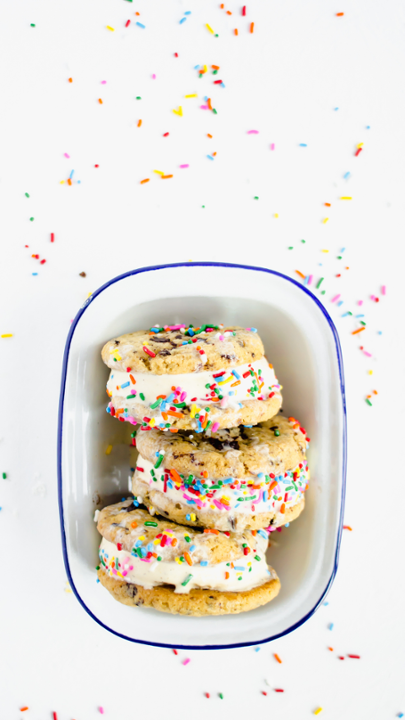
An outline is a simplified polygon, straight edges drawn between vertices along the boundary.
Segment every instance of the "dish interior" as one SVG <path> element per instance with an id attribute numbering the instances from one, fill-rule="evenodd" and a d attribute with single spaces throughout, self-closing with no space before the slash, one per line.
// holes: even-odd
<path id="1" fill-rule="evenodd" d="M 335 572 L 340 535 L 344 484 L 344 437 L 343 372 L 332 324 L 313 296 L 288 278 L 258 269 L 187 264 L 137 271 L 114 281 L 96 294 L 76 319 L 68 341 L 66 361 L 66 383 L 61 395 L 61 512 L 65 543 L 65 559 L 75 593 L 94 618 L 113 631 L 135 641 L 186 647 L 216 647 L 258 643 L 289 631 L 309 615 L 320 602 Z M 129 448 L 132 425 L 112 419 L 106 412 L 107 398 L 105 386 L 110 372 L 101 360 L 100 351 L 106 341 L 126 332 L 159 324 L 180 323 L 221 323 L 257 328 L 264 342 L 267 357 L 283 387 L 283 412 L 299 419 L 311 439 L 308 455 L 311 477 L 304 513 L 285 530 L 271 533 L 276 542 L 268 551 L 268 561 L 278 572 L 282 586 L 279 596 L 268 605 L 251 612 L 233 616 L 199 618 L 172 616 L 140 608 L 129 608 L 118 603 L 96 582 L 99 536 L 93 518 L 95 510 L 129 495 L 130 468 L 135 465 L 135 454 Z"/>

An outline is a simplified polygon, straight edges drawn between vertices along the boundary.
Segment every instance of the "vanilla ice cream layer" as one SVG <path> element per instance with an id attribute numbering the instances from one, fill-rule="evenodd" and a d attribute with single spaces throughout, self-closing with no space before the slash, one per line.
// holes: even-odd
<path id="1" fill-rule="evenodd" d="M 137 462 L 134 478 L 148 485 L 150 489 L 159 491 L 175 503 L 181 502 L 190 506 L 190 514 L 197 508 L 201 510 L 217 511 L 223 514 L 235 511 L 246 514 L 268 513 L 272 511 L 284 513 L 287 509 L 301 502 L 304 493 L 307 487 L 310 475 L 306 460 L 289 471 L 277 476 L 262 473 L 249 479 L 240 480 L 230 477 L 223 481 L 172 472 L 161 466 L 157 470 L 152 463 L 139 456 Z"/>
<path id="2" fill-rule="evenodd" d="M 185 562 L 165 561 L 154 558 L 148 559 L 140 558 L 135 552 L 119 551 L 116 545 L 103 538 L 99 550 L 100 563 L 107 574 L 111 577 L 149 589 L 164 584 L 173 585 L 176 593 L 188 594 L 191 589 L 198 588 L 234 592 L 246 591 L 268 582 L 271 578 L 276 577 L 275 573 L 268 568 L 265 554 L 268 543 L 267 537 L 258 534 L 256 551 L 235 561 L 228 563 L 207 564 L 197 563 L 190 566 Z"/>
<path id="3" fill-rule="evenodd" d="M 156 375 L 149 373 L 124 372 L 112 370 L 107 385 L 107 393 L 114 402 L 114 415 L 120 415 L 125 419 L 131 415 L 131 406 L 142 404 L 146 417 L 155 419 L 155 424 L 163 427 L 172 423 L 176 417 L 181 417 L 183 408 L 189 408 L 191 418 L 197 416 L 201 408 L 238 409 L 245 400 L 266 400 L 280 393 L 280 387 L 272 367 L 264 357 L 254 363 L 244 364 L 232 369 L 212 372 L 208 371 L 175 375 Z M 117 399 L 122 407 L 116 408 Z"/>

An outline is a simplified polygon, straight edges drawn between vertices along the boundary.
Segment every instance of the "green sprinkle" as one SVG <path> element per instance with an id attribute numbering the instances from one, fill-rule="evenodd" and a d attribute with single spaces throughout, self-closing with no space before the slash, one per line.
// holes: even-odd
<path id="1" fill-rule="evenodd" d="M 302 238 L 301 243 L 305 243 L 307 242 L 303 239 Z"/>
<path id="2" fill-rule="evenodd" d="M 205 410 L 208 414 L 210 412 L 210 408 L 208 407 L 206 407 Z"/>
<path id="3" fill-rule="evenodd" d="M 261 559 L 257 554 L 255 557 L 254 555 L 254 559 L 258 561 L 262 560 Z"/>
<path id="4" fill-rule="evenodd" d="M 2 474 L 2 478 L 5 479 L 7 478 L 7 475 L 4 471 Z"/>
<path id="5" fill-rule="evenodd" d="M 99 570 L 100 568 L 100 566 L 96 566 L 96 570 Z"/>
<path id="6" fill-rule="evenodd" d="M 367 398 L 366 397 L 366 402 L 369 406 L 373 406 L 372 405 L 371 401 Z"/>
<path id="7" fill-rule="evenodd" d="M 203 205 L 202 208 L 205 208 L 205 205 Z"/>
<path id="8" fill-rule="evenodd" d="M 360 324 L 364 326 L 366 326 L 366 323 L 364 321 L 360 321 Z"/>
<path id="9" fill-rule="evenodd" d="M 25 196 L 28 198 L 31 196 L 27 193 L 25 193 Z"/>
<path id="10" fill-rule="evenodd" d="M 155 469 L 158 469 L 162 462 L 164 458 L 164 455 L 162 454 L 160 454 L 157 461 L 154 466 Z"/>
<path id="11" fill-rule="evenodd" d="M 36 25 L 32 23 L 29 25 L 32 27 L 36 27 Z"/>
<path id="12" fill-rule="evenodd" d="M 208 382 L 205 386 L 206 389 L 209 389 L 210 388 L 210 384 Z"/>
<path id="13" fill-rule="evenodd" d="M 259 199 L 259 196 L 254 196 L 254 199 L 257 200 Z"/>
<path id="14" fill-rule="evenodd" d="M 240 576 L 236 579 L 238 579 L 238 581 L 242 580 L 242 576 Z"/>
<path id="15" fill-rule="evenodd" d="M 189 536 L 185 535 L 184 538 L 186 541 L 186 542 L 190 542 L 191 540 L 191 538 Z"/>
<path id="16" fill-rule="evenodd" d="M 136 552 L 139 558 L 142 558 L 142 555 L 141 548 L 137 547 L 139 548 L 136 548 Z"/>
<path id="17" fill-rule="evenodd" d="M 30 221 L 34 221 L 34 217 L 32 217 L 31 216 Z"/>
<path id="18" fill-rule="evenodd" d="M 157 558 L 157 561 L 161 561 L 162 559 L 161 555 L 160 557 L 159 555 Z"/>
<path id="19" fill-rule="evenodd" d="M 337 259 L 342 259 L 342 256 L 337 256 Z"/>
<path id="20" fill-rule="evenodd" d="M 191 574 L 187 576 L 183 583 L 181 583 L 182 586 L 186 586 L 192 578 L 194 576 Z"/>
<path id="21" fill-rule="evenodd" d="M 212 424 L 212 421 L 208 421 L 205 427 L 206 432 Z"/>
<path id="22" fill-rule="evenodd" d="M 137 96 L 136 98 L 137 100 L 141 100 L 142 99 L 141 96 Z M 128 0 L 131 1 L 132 3 L 132 0 Z"/>
<path id="23" fill-rule="evenodd" d="M 137 432 L 136 430 L 131 433 L 131 438 L 134 438 L 136 436 Z"/>
<path id="24" fill-rule="evenodd" d="M 145 395 L 142 393 L 139 394 L 139 395 L 142 401 L 146 400 L 145 399 Z"/>
<path id="25" fill-rule="evenodd" d="M 212 74 L 215 75 L 218 73 L 218 70 L 214 70 Z"/>
<path id="26" fill-rule="evenodd" d="M 248 547 L 247 546 L 247 543 L 243 543 L 242 546 L 244 548 Z"/>
<path id="27" fill-rule="evenodd" d="M 137 396 L 135 394 L 131 394 L 131 395 L 126 396 L 126 399 L 132 399 Z"/>
<path id="28" fill-rule="evenodd" d="M 320 278 L 320 279 L 317 284 L 316 287 L 316 289 L 319 289 L 320 286 L 324 279 L 325 278 Z"/>
<path id="29" fill-rule="evenodd" d="M 155 402 L 150 405 L 151 409 L 155 409 L 157 407 L 163 402 L 163 398 L 158 398 Z"/>
<path id="30" fill-rule="evenodd" d="M 224 694 L 220 693 L 219 694 L 220 699 L 223 699 L 223 695 Z"/>
<path id="31" fill-rule="evenodd" d="M 182 402 L 180 403 L 173 403 L 174 407 L 178 408 L 182 409 L 180 408 L 185 408 L 187 406 L 186 402 Z"/>
<path id="32" fill-rule="evenodd" d="M 213 109 L 213 113 L 216 114 L 218 114 L 216 109 Z"/>
<path id="33" fill-rule="evenodd" d="M 294 249 L 293 246 L 289 246 L 288 249 L 290 250 Z"/>
<path id="34" fill-rule="evenodd" d="M 179 558 L 181 562 L 185 562 L 185 560 L 184 556 L 180 556 L 180 558 Z"/>
<path id="35" fill-rule="evenodd" d="M 145 521 L 144 524 L 145 526 L 158 527 L 158 523 L 153 521 Z"/>
<path id="36" fill-rule="evenodd" d="M 280 432 L 278 428 L 277 427 L 274 431 L 274 435 L 277 437 L 280 436 Z"/>
<path id="37" fill-rule="evenodd" d="M 321 295 L 325 295 L 325 291 L 326 292 L 324 289 L 322 292 L 321 290 Z"/>

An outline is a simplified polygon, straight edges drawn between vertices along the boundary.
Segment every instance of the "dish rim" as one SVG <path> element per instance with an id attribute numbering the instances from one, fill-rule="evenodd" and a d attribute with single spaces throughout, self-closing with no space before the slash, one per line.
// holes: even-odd
<path id="1" fill-rule="evenodd" d="M 99 625 L 109 632 L 130 642 L 169 649 L 200 650 L 215 650 L 239 648 L 268 643 L 292 632 L 306 622 L 317 610 L 329 591 L 335 579 L 338 567 L 343 527 L 346 487 L 347 457 L 347 419 L 343 359 L 339 337 L 335 326 L 325 307 L 309 289 L 290 277 L 272 269 L 241 264 L 207 261 L 185 262 L 147 266 L 129 271 L 113 278 L 102 285 L 89 297 L 79 310 L 72 322 L 66 341 L 63 358 L 58 414 L 57 443 L 57 472 L 59 517 L 60 521 L 63 559 L 69 583 L 75 596 L 88 615 Z M 91 302 L 106 289 L 117 282 L 131 276 L 150 271 L 178 267 L 220 267 L 250 270 L 267 273 L 281 278 L 291 283 L 309 296 L 322 312 L 328 323 L 334 337 L 338 365 L 343 416 L 342 439 L 342 480 L 341 503 L 333 569 L 325 588 L 313 608 L 289 628 L 261 640 L 217 645 L 182 645 L 144 640 L 129 637 L 109 627 L 94 615 L 81 597 L 75 585 L 70 569 L 66 539 L 62 493 L 62 442 L 64 406 L 67 370 L 71 343 L 77 324 Z"/>

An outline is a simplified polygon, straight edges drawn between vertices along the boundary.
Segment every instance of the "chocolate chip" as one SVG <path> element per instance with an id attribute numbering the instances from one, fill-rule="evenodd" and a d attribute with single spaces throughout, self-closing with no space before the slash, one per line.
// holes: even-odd
<path id="1" fill-rule="evenodd" d="M 170 356 L 171 354 L 171 352 L 169 350 L 165 349 L 158 353 L 159 356 Z"/>
<path id="2" fill-rule="evenodd" d="M 127 587 L 127 593 L 130 597 L 134 598 L 137 595 L 138 591 L 136 586 L 132 584 L 128 584 Z"/>
<path id="3" fill-rule="evenodd" d="M 220 451 L 226 450 L 225 451 L 233 449 L 239 450 L 239 445 L 238 440 L 233 440 L 229 439 L 223 440 L 217 438 L 211 437 L 206 441 L 210 444 L 216 449 Z"/>
<path id="4" fill-rule="evenodd" d="M 121 512 L 131 512 L 131 511 L 136 509 L 136 507 L 133 502 L 127 507 L 121 509 Z"/>
<path id="5" fill-rule="evenodd" d="M 79 272 L 79 276 L 84 277 L 86 277 L 86 273 L 85 272 L 81 272 L 80 274 Z"/>

